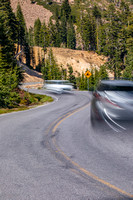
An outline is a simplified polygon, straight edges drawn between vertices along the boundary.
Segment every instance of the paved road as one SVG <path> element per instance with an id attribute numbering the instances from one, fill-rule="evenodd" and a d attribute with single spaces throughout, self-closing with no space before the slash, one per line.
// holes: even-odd
<path id="1" fill-rule="evenodd" d="M 56 95 L 53 103 L 29 110 L 15 113 L 0 115 L 0 200 L 126 200 L 133 199 L 133 167 L 133 156 L 132 149 L 133 139 L 132 134 L 94 131 L 91 127 L 90 120 L 90 104 L 89 104 L 91 96 L 88 92 L 74 92 L 74 94 L 68 94 Z M 44 90 L 38 90 L 39 93 L 44 93 Z M 32 90 L 32 92 L 36 92 L 36 90 Z"/>

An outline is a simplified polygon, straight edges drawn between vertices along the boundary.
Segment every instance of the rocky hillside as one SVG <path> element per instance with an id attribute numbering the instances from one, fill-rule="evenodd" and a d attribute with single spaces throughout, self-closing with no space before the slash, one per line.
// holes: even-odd
<path id="1" fill-rule="evenodd" d="M 63 66 L 63 68 L 67 68 L 69 64 L 70 65 L 72 66 L 75 73 L 78 72 L 81 74 L 87 70 L 85 69 L 91 70 L 91 68 L 95 68 L 99 69 L 101 65 L 103 65 L 107 60 L 107 58 L 103 56 L 101 56 L 95 53 L 96 52 L 91 52 L 79 50 L 75 50 L 62 48 L 52 48 L 53 53 L 58 63 L 58 64 Z M 49 48 L 48 51 L 49 53 Z"/>
<path id="2" fill-rule="evenodd" d="M 53 15 L 51 11 L 45 8 L 41 5 L 37 5 L 37 2 L 39 2 L 39 4 L 45 2 L 55 2 L 60 5 L 65 0 L 49 0 L 51 1 L 45 0 L 34 0 L 35 4 L 34 2 L 32 5 L 31 0 L 10 0 L 11 4 L 11 6 L 14 12 L 16 12 L 16 9 L 19 1 L 22 11 L 24 15 L 25 20 L 28 30 L 31 26 L 32 28 L 34 25 L 35 20 L 38 18 L 41 20 L 42 23 L 44 20 L 47 25 L 49 21 L 49 18 Z M 94 5 L 98 5 L 101 9 L 102 10 L 107 8 L 109 4 L 110 1 L 108 0 L 87 0 L 82 4 L 84 7 L 85 8 L 91 8 L 93 4 Z M 75 1 L 73 0 L 69 0 L 69 3 L 72 5 L 76 4 L 75 3 Z M 118 6 L 118 2 L 119 2 L 120 4 L 121 0 L 117 1 L 115 0 L 114 1 L 115 5 L 116 3 L 116 7 Z M 127 0 L 125 1 L 130 2 L 130 0 Z M 131 3 L 130 5 L 129 3 L 130 7 L 132 7 Z"/>
<path id="3" fill-rule="evenodd" d="M 31 27 L 35 26 L 34 25 L 35 20 L 38 18 L 42 21 L 41 22 L 45 21 L 47 25 L 49 21 L 49 19 L 52 15 L 52 13 L 48 10 L 46 9 L 42 6 L 37 5 L 36 3 L 33 4 L 32 5 L 30 0 L 10 0 L 11 4 L 11 6 L 14 12 L 16 12 L 16 10 L 18 3 L 19 2 L 24 16 L 27 28 L 28 30 Z"/>
<path id="4" fill-rule="evenodd" d="M 59 66 L 61 66 L 66 69 L 68 68 L 68 64 L 72 66 L 76 76 L 77 72 L 78 72 L 81 74 L 87 70 L 85 69 L 92 70 L 90 69 L 95 68 L 99 69 L 101 65 L 102 65 L 107 61 L 107 57 L 100 55 L 96 54 L 98 53 L 79 50 L 75 50 L 64 48 L 60 48 L 52 47 L 53 54 Z M 31 65 L 35 70 L 36 68 L 36 67 L 42 59 L 43 57 L 44 59 L 44 53 L 42 48 L 40 47 L 33 47 L 32 52 L 32 56 L 33 60 L 31 60 Z M 47 54 L 45 55 L 45 59 L 47 59 L 50 48 L 47 48 Z M 23 59 L 24 64 L 25 63 L 25 59 Z"/>
<path id="5" fill-rule="evenodd" d="M 79 50 L 74 50 L 62 48 L 54 48 L 54 47 L 52 48 L 53 54 L 59 66 L 63 66 L 63 68 L 67 69 L 70 64 L 73 68 L 75 76 L 79 75 L 76 73 L 78 72 L 81 74 L 85 72 L 87 70 L 85 69 L 91 70 L 91 69 L 96 67 L 97 69 L 101 68 L 99 67 L 104 64 L 107 60 L 107 58 L 103 56 L 97 55 L 96 53 L 92 52 L 85 51 Z M 30 82 L 33 84 L 27 86 L 26 84 L 25 87 L 42 87 L 43 83 L 42 74 L 33 70 L 31 70 L 27 67 L 24 65 L 22 65 L 24 71 L 24 78 L 23 82 L 25 83 Z M 38 59 L 39 61 L 42 56 L 43 58 L 42 50 L 43 49 L 39 47 L 35 47 L 33 48 L 34 54 L 34 60 L 35 62 L 33 66 L 35 70 L 35 66 L 38 65 Z M 45 56 L 47 59 L 50 48 L 47 49 L 47 53 Z M 39 82 L 39 85 L 38 83 L 34 85 L 33 82 Z M 24 58 L 23 61 L 24 62 L 25 62 Z"/>

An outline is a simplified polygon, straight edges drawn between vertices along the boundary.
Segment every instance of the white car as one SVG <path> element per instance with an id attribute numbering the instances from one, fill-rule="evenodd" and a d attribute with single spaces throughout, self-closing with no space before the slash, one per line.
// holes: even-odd
<path id="1" fill-rule="evenodd" d="M 73 89 L 73 87 L 71 83 L 67 80 L 46 80 L 44 84 L 44 88 L 47 90 L 60 94 L 66 91 L 72 91 Z"/>

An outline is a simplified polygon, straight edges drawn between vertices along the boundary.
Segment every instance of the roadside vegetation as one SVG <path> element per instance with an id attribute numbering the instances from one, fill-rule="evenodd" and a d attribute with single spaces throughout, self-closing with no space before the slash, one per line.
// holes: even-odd
<path id="1" fill-rule="evenodd" d="M 23 90 L 18 90 L 17 92 L 18 96 L 17 101 L 12 102 L 12 103 L 10 106 L 9 104 L 4 106 L 0 106 L 0 114 L 13 112 L 14 111 L 20 111 L 29 109 L 35 107 L 39 105 L 43 105 L 45 103 L 52 102 L 53 100 L 53 98 L 45 95 L 35 94 L 30 93 Z"/>
<path id="2" fill-rule="evenodd" d="M 17 65 L 16 56 L 18 49 L 15 49 L 15 45 L 17 42 L 19 46 L 20 44 L 21 50 L 23 46 L 25 51 L 26 55 L 27 64 L 29 64 L 29 57 L 30 57 L 27 39 L 26 34 L 26 28 L 23 15 L 20 6 L 18 5 L 16 16 L 15 15 L 12 11 L 10 4 L 10 1 L 6 0 L 2 0 L 1 2 L 0 0 L 0 113 L 10 112 L 16 110 L 22 110 L 30 108 L 32 106 L 39 105 L 44 103 L 53 101 L 53 99 L 44 95 L 31 94 L 22 90 L 19 89 L 19 86 L 23 79 L 23 73 L 21 68 Z M 21 56 L 20 59 L 21 61 Z"/>

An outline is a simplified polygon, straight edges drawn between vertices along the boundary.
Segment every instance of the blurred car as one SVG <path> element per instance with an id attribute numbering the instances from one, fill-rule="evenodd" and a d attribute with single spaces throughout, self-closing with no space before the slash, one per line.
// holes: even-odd
<path id="1" fill-rule="evenodd" d="M 44 87 L 46 90 L 60 94 L 64 92 L 69 91 L 69 92 L 73 90 L 73 87 L 71 83 L 67 80 L 46 80 L 44 86 Z"/>
<path id="2" fill-rule="evenodd" d="M 96 122 L 101 122 L 103 121 L 107 123 L 111 128 L 116 129 L 124 129 L 122 123 L 126 121 L 132 121 L 133 123 L 133 83 L 132 81 L 120 80 L 102 80 L 99 84 L 97 88 L 93 93 L 93 95 L 91 103 L 91 121 L 94 126 L 95 121 Z"/>

